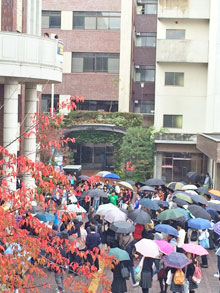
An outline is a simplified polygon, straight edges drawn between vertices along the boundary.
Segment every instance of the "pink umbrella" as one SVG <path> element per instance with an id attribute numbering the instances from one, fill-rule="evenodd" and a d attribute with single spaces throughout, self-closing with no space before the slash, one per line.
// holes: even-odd
<path id="1" fill-rule="evenodd" d="M 164 254 L 168 255 L 172 252 L 174 252 L 174 247 L 169 243 L 165 240 L 155 240 L 155 242 L 158 246 L 160 251 Z"/>
<path id="2" fill-rule="evenodd" d="M 207 250 L 200 245 L 195 244 L 191 243 L 187 243 L 189 244 L 183 244 L 182 247 L 184 251 L 189 253 L 201 256 L 206 255 L 208 255 L 209 254 Z"/>

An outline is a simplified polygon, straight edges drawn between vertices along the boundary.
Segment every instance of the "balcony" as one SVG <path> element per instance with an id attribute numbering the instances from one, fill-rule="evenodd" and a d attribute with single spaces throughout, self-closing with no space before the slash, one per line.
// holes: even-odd
<path id="1" fill-rule="evenodd" d="M 196 144 L 196 136 L 195 134 L 191 134 L 181 133 L 180 134 L 176 133 L 155 133 L 155 143 L 169 143 L 173 144 L 177 143 L 188 144 Z"/>
<path id="2" fill-rule="evenodd" d="M 160 39 L 162 40 L 157 40 L 157 52 L 156 61 L 159 62 L 179 62 L 183 63 L 187 62 L 192 63 L 208 63 L 208 42 L 204 41 L 184 40 L 180 40 Z"/>
<path id="3" fill-rule="evenodd" d="M 158 2 L 158 17 L 159 19 L 164 18 L 180 18 L 187 19 L 185 18 L 198 19 L 209 19 L 210 17 L 210 2 L 212 1 L 204 0 L 173 0 L 169 1 L 165 0 L 161 0 L 159 1 Z"/>
<path id="4" fill-rule="evenodd" d="M 23 34 L 7 32 L 0 32 L 0 77 L 14 77 L 19 78 L 21 82 L 35 82 L 41 84 L 49 82 L 56 83 L 62 81 L 62 64 L 59 60 L 60 55 L 57 54 L 57 41 L 46 38 Z"/>

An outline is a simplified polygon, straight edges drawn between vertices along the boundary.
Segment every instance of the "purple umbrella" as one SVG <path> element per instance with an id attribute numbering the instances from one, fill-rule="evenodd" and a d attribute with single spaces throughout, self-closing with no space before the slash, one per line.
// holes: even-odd
<path id="1" fill-rule="evenodd" d="M 168 255 L 165 255 L 163 258 L 165 265 L 168 267 L 179 269 L 181 269 L 185 267 L 192 262 L 185 256 L 185 254 L 176 252 L 172 252 Z"/>
<path id="2" fill-rule="evenodd" d="M 214 232 L 219 235 L 220 235 L 220 220 L 218 223 L 214 224 Z"/>

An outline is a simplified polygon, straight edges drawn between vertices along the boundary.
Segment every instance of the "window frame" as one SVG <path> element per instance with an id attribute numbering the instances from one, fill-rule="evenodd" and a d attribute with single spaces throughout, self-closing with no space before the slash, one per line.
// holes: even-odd
<path id="1" fill-rule="evenodd" d="M 174 114 L 164 114 L 163 117 L 163 127 L 166 128 L 171 128 L 182 129 L 183 127 L 183 115 L 179 114 L 180 115 Z M 179 127 L 177 127 L 176 121 L 172 120 L 175 118 L 178 118 L 176 117 L 181 117 L 181 126 Z M 172 119 L 171 124 L 171 126 L 166 126 L 165 123 L 166 125 L 165 120 L 165 118 L 167 118 L 170 117 Z M 174 124 L 175 121 L 175 126 Z"/>
<path id="2" fill-rule="evenodd" d="M 137 34 L 136 32 L 135 39 L 135 46 L 138 47 L 147 48 L 145 47 L 151 48 L 155 48 L 156 46 L 156 44 L 157 36 L 155 32 L 148 32 L 146 33 L 141 33 Z M 142 43 L 143 38 L 146 38 L 146 40 L 149 38 L 154 38 L 155 40 L 154 46 L 148 45 L 144 46 Z M 138 38 L 140 39 L 141 43 L 141 45 L 139 45 L 137 44 Z M 147 45 L 147 42 L 146 43 Z"/>
<path id="3" fill-rule="evenodd" d="M 165 72 L 165 75 L 164 85 L 167 86 L 183 87 L 184 87 L 185 79 L 185 73 L 183 72 Z M 176 75 L 178 74 L 182 74 L 183 76 L 183 85 L 180 85 L 176 84 Z M 167 77 L 166 76 L 168 74 L 173 74 L 173 84 L 167 84 L 166 81 Z"/>
<path id="4" fill-rule="evenodd" d="M 61 29 L 61 11 L 57 10 L 42 10 L 42 29 Z M 59 18 L 59 25 L 53 26 L 55 25 L 51 26 L 50 24 L 51 18 L 54 16 L 60 17 Z M 44 27 L 43 23 L 43 19 L 44 17 L 48 17 L 49 18 L 49 22 L 47 23 L 49 23 L 48 27 Z M 59 15 L 55 15 L 56 13 Z"/>
<path id="5" fill-rule="evenodd" d="M 155 108 L 155 104 L 154 101 L 150 100 L 138 100 L 138 99 L 134 101 L 134 113 L 139 114 L 150 114 L 152 115 Z M 144 111 L 143 112 L 142 107 L 146 107 L 144 106 L 149 106 L 149 108 L 153 108 L 148 111 Z M 140 105 L 139 108 L 140 108 L 140 112 L 138 111 L 136 111 L 138 107 L 135 105 Z"/>
<path id="6" fill-rule="evenodd" d="M 120 54 L 116 53 L 92 53 L 72 52 L 72 56 L 71 73 L 100 73 L 115 74 L 119 74 L 119 68 L 120 58 Z M 74 71 L 73 68 L 73 62 L 74 56 L 75 54 L 75 58 L 81 58 L 82 60 L 82 71 Z M 86 58 L 94 60 L 93 61 L 93 63 L 92 70 L 85 70 L 85 62 Z M 117 60 L 117 69 L 115 70 L 110 71 L 110 69 L 109 64 L 110 60 Z M 102 62 L 103 67 L 106 66 L 107 64 L 107 69 L 105 70 L 98 69 L 99 64 L 97 63 Z M 101 58 L 103 58 L 103 61 L 101 61 Z M 106 61 L 106 65 L 105 64 Z"/>
<path id="7" fill-rule="evenodd" d="M 186 31 L 185 29 L 166 29 L 166 39 L 171 40 L 181 40 L 185 39 Z M 177 37 L 171 38 L 173 37 L 169 38 L 168 35 L 169 37 L 169 32 L 172 32 L 170 31 L 177 32 L 182 32 L 184 33 L 183 37 Z"/>
<path id="8" fill-rule="evenodd" d="M 134 74 L 134 78 L 135 82 L 146 83 L 151 83 L 155 82 L 155 66 L 135 66 Z M 145 80 L 141 79 L 141 71 L 140 74 L 140 80 L 137 79 L 137 75 L 138 71 L 137 73 L 138 70 L 154 71 L 154 76 L 153 80 Z"/>
<path id="9" fill-rule="evenodd" d="M 87 30 L 120 30 L 120 24 L 121 16 L 121 12 L 105 12 L 87 11 L 73 11 L 73 19 L 72 28 L 78 30 L 76 29 Z M 85 28 L 85 18 L 90 18 L 88 17 L 95 18 L 95 24 L 94 28 Z M 74 26 L 74 21 L 75 17 L 80 17 L 84 18 L 84 27 L 78 27 Z M 99 28 L 99 20 L 104 19 L 105 17 L 108 21 L 107 28 Z M 114 19 L 118 19 L 119 21 L 119 27 L 115 28 L 111 27 L 111 20 Z"/>

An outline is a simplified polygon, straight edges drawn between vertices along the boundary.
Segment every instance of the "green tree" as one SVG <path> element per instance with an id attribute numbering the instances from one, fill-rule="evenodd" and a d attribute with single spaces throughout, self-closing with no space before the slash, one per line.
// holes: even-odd
<path id="1" fill-rule="evenodd" d="M 148 178 L 150 178 L 153 173 L 154 159 L 154 152 L 155 148 L 154 141 L 154 127 L 147 128 L 139 127 L 133 127 L 128 129 L 127 129 L 126 133 L 123 138 L 123 140 L 120 149 L 121 169 L 125 170 L 125 165 L 129 160 L 133 166 L 134 164 L 134 170 L 129 174 L 125 174 L 125 177 L 132 179 L 136 181 L 144 181 Z"/>

